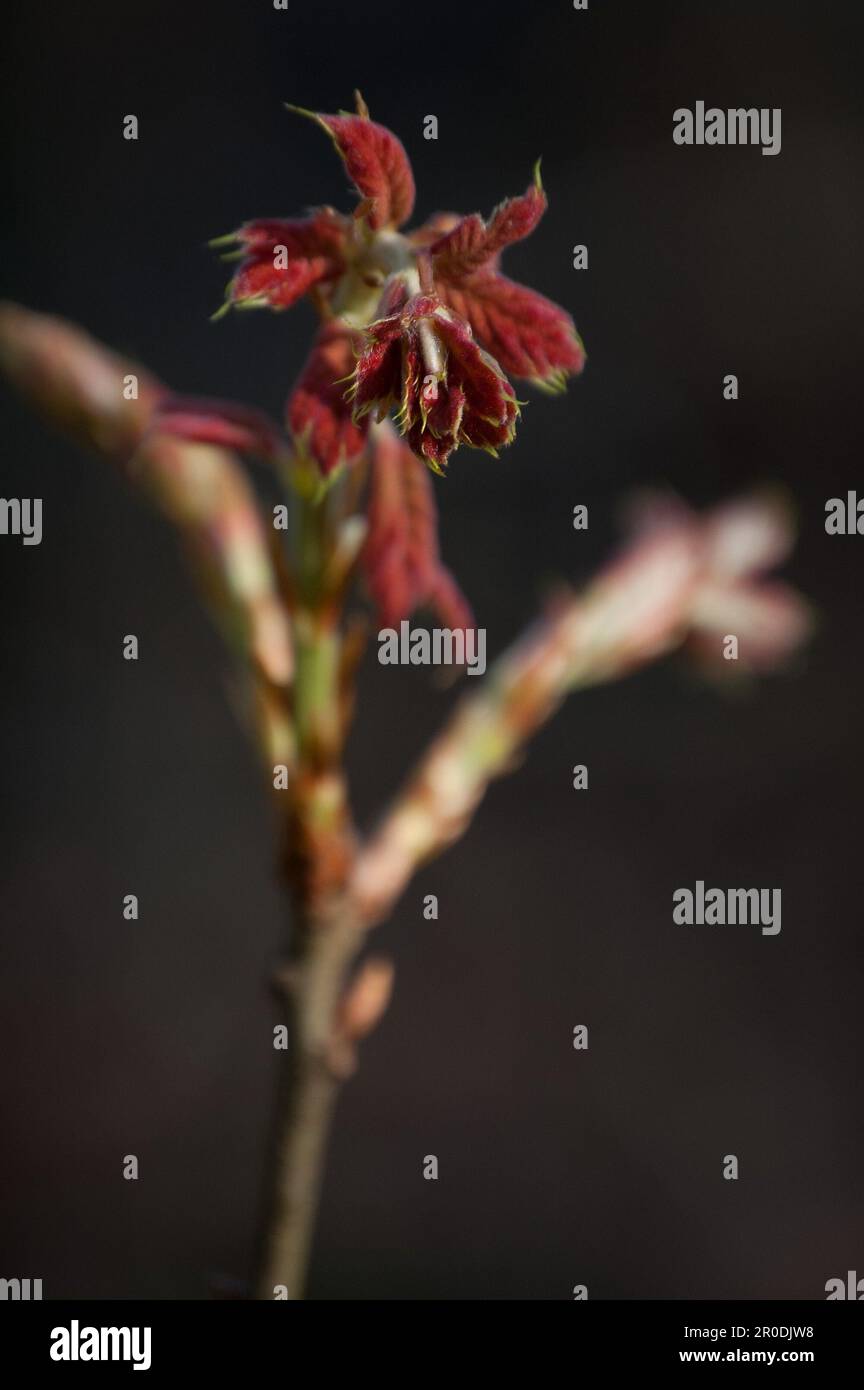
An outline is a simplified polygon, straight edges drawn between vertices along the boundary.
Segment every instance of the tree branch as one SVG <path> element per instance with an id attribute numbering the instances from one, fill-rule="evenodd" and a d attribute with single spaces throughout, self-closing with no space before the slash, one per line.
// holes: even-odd
<path id="1" fill-rule="evenodd" d="M 733 623 L 744 647 L 742 665 L 746 669 L 773 664 L 799 645 L 810 624 L 808 609 L 790 588 L 751 582 L 763 566 L 774 562 L 792 541 L 788 518 L 772 499 L 755 499 L 727 506 L 703 522 L 681 507 L 645 516 L 645 534 L 581 596 L 559 600 L 553 610 L 498 660 L 479 690 L 465 697 L 357 858 L 350 886 L 361 919 L 371 926 L 387 915 L 418 867 L 461 837 L 491 781 L 510 770 L 527 741 L 551 716 L 572 689 L 614 679 L 670 651 L 690 637 L 712 642 L 716 668 L 722 668 L 721 645 L 726 623 Z"/>

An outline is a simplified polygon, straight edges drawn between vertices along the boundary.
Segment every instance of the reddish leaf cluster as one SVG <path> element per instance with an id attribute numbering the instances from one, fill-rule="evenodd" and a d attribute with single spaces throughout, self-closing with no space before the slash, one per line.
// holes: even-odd
<path id="1" fill-rule="evenodd" d="M 324 207 L 304 219 L 250 221 L 229 238 L 241 263 L 228 288 L 227 306 L 288 308 L 304 295 L 312 295 L 327 324 L 286 407 L 289 429 L 325 473 L 356 460 L 362 452 L 370 413 L 380 416 L 396 404 L 399 424 L 413 451 L 439 473 L 460 442 L 494 452 L 512 439 L 518 414 L 515 394 L 505 372 L 555 391 L 584 366 L 585 354 L 569 314 L 543 296 L 499 274 L 500 253 L 534 231 L 548 205 L 538 175 L 523 195 L 500 203 L 487 222 L 476 213 L 462 218 L 438 214 L 412 233 L 399 232 L 414 209 L 415 183 L 405 148 L 389 130 L 371 120 L 360 97 L 357 114 L 326 115 L 307 112 L 331 137 L 361 198 L 351 218 Z M 345 401 L 346 378 L 353 373 L 351 406 Z"/>
<path id="2" fill-rule="evenodd" d="M 423 604 L 432 607 L 450 627 L 473 623 L 467 604 L 439 558 L 435 501 L 427 468 L 443 474 L 450 454 L 462 443 L 495 454 L 514 437 L 520 407 L 508 375 L 526 378 L 547 389 L 557 389 L 584 365 L 584 351 L 568 313 L 541 295 L 500 275 L 501 252 L 533 233 L 548 206 L 538 173 L 523 195 L 502 202 L 488 218 L 439 213 L 410 234 L 402 231 L 415 202 L 414 179 L 406 152 L 393 133 L 372 121 L 359 98 L 357 114 L 323 115 L 304 111 L 329 134 L 360 196 L 352 217 L 322 206 L 303 218 L 251 220 L 226 239 L 238 264 L 224 306 L 286 309 L 308 295 L 323 319 L 309 357 L 286 405 L 286 423 L 295 449 L 327 475 L 368 455 L 370 463 L 369 531 L 363 557 L 363 569 L 383 623 L 396 622 Z M 290 448 L 277 429 L 255 411 L 203 400 L 171 398 L 161 401 L 155 423 L 161 432 L 222 445 L 274 460 Z M 406 443 L 401 445 L 390 430 L 378 430 L 370 448 L 369 425 L 392 412 Z"/>
<path id="3" fill-rule="evenodd" d="M 419 294 L 407 299 L 399 311 L 372 323 L 367 333 L 365 347 L 358 361 L 352 390 L 355 418 L 361 420 L 375 408 L 380 419 L 392 404 L 399 404 L 397 418 L 413 452 L 436 472 L 442 473 L 449 453 L 461 442 L 496 454 L 498 448 L 511 442 L 519 410 L 513 390 L 494 358 L 477 346 L 469 326 L 439 302 L 437 296 Z"/>

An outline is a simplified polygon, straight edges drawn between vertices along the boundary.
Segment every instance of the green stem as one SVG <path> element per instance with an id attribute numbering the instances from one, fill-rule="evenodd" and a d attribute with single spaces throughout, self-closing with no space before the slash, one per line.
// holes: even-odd
<path id="1" fill-rule="evenodd" d="M 295 625 L 295 726 L 300 755 L 335 749 L 339 740 L 339 713 L 338 684 L 341 643 L 339 632 L 315 614 L 306 611 L 297 614 Z"/>

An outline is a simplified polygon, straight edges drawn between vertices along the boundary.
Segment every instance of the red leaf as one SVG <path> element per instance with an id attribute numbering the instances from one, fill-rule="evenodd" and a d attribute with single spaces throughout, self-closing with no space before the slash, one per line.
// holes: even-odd
<path id="1" fill-rule="evenodd" d="M 376 408 L 380 418 L 400 394 L 402 366 L 402 332 L 400 315 L 390 315 L 371 324 L 366 330 L 362 350 L 357 360 L 350 394 L 355 421 L 362 419 Z"/>
<path id="2" fill-rule="evenodd" d="M 485 267 L 506 247 L 528 236 L 535 229 L 547 206 L 547 201 L 538 177 L 522 196 L 504 201 L 496 208 L 487 224 L 479 214 L 473 214 L 462 219 L 449 231 L 432 244 L 433 270 L 436 280 L 440 277 L 449 283 L 455 283 Z"/>
<path id="3" fill-rule="evenodd" d="M 272 259 L 268 257 L 247 263 L 237 274 L 229 287 L 228 302 L 243 305 L 265 304 L 271 308 L 284 309 L 290 307 L 315 284 L 332 276 L 332 263 L 323 257 L 290 260 L 286 266 L 277 268 Z"/>
<path id="4" fill-rule="evenodd" d="M 348 230 L 347 220 L 330 207 L 315 209 L 310 217 L 291 219 L 257 219 L 244 224 L 234 238 L 245 246 L 250 255 L 273 257 L 276 247 L 284 246 L 289 257 L 309 258 L 319 256 L 330 257 L 334 260 L 342 261 Z"/>
<path id="5" fill-rule="evenodd" d="M 441 564 L 438 545 L 437 516 L 432 479 L 426 466 L 387 428 L 376 431 L 367 514 L 369 530 L 363 554 L 363 568 L 382 628 L 395 625 L 424 603 L 434 607 L 451 627 L 474 627 L 472 612 L 452 576 Z"/>
<path id="6" fill-rule="evenodd" d="M 365 449 L 367 423 L 356 424 L 352 419 L 352 407 L 345 394 L 355 360 L 352 335 L 337 323 L 329 323 L 320 329 L 312 352 L 288 401 L 286 422 L 295 438 L 306 447 L 325 475 L 342 463 L 353 463 Z"/>
<path id="7" fill-rule="evenodd" d="M 542 295 L 496 273 L 482 272 L 458 285 L 438 284 L 440 296 L 456 313 L 469 322 L 476 338 L 509 374 L 531 380 L 549 389 L 561 389 L 566 375 L 580 373 L 585 363 L 585 352 L 572 320 L 565 311 Z"/>
<path id="8" fill-rule="evenodd" d="M 401 226 L 411 214 L 414 205 L 415 187 L 411 166 L 404 148 L 396 136 L 384 127 L 370 120 L 367 115 L 325 115 L 288 107 L 315 120 L 330 134 L 351 178 L 365 201 L 359 209 L 366 217 L 372 230 Z"/>
<path id="9" fill-rule="evenodd" d="M 348 221 L 329 208 L 321 208 L 305 219 L 259 219 L 247 223 L 231 236 L 217 239 L 212 245 L 236 244 L 242 248 L 242 262 L 227 290 L 227 303 L 247 307 L 262 305 L 278 309 L 290 307 L 315 284 L 336 279 L 344 271 Z"/>

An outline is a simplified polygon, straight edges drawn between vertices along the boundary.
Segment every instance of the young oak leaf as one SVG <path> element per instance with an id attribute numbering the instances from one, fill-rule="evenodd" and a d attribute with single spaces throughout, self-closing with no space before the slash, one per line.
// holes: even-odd
<path id="1" fill-rule="evenodd" d="M 503 370 L 552 392 L 562 389 L 568 376 L 583 371 L 586 353 L 569 314 L 542 295 L 501 275 L 498 271 L 499 254 L 507 247 L 533 233 L 548 205 L 539 177 L 539 165 L 533 182 L 522 196 L 506 200 L 494 210 L 487 224 L 478 214 L 463 218 L 429 245 L 435 286 L 442 300 L 470 325 L 479 344 L 496 358 Z M 418 244 L 425 244 L 421 229 Z"/>
<path id="2" fill-rule="evenodd" d="M 429 293 L 411 296 L 400 309 L 372 323 L 366 331 L 363 351 L 357 360 L 351 392 L 357 421 L 374 410 L 380 419 L 396 401 L 401 401 L 397 421 L 413 452 L 435 472 L 443 473 L 450 453 L 461 443 L 493 453 L 512 441 L 519 412 L 513 388 L 495 360 L 474 341 L 470 326 Z"/>
<path id="3" fill-rule="evenodd" d="M 311 353 L 295 386 L 288 399 L 286 412 L 287 424 L 297 444 L 309 453 L 325 476 L 341 465 L 354 463 L 365 449 L 368 421 L 353 421 L 351 404 L 346 398 L 346 380 L 352 373 L 355 363 L 352 334 L 336 320 L 323 325 L 319 331 Z"/>
<path id="4" fill-rule="evenodd" d="M 475 626 L 471 610 L 450 572 L 441 564 L 437 533 L 437 517 L 432 480 L 424 464 L 398 439 L 388 424 L 375 430 L 367 518 L 369 528 L 362 556 L 362 565 L 368 587 L 376 607 L 381 627 L 393 626 L 423 604 L 433 609 L 447 626 L 456 630 Z"/>
<path id="5" fill-rule="evenodd" d="M 415 202 L 415 187 L 412 169 L 403 145 L 391 131 L 371 120 L 361 97 L 357 94 L 358 114 L 326 115 L 288 104 L 288 109 L 316 121 L 330 136 L 363 200 L 354 215 L 365 217 L 372 231 L 398 228 L 410 217 Z"/>
<path id="6" fill-rule="evenodd" d="M 233 306 L 238 308 L 267 307 L 278 310 L 290 307 L 316 285 L 332 283 L 344 272 L 349 221 L 328 207 L 316 209 L 308 218 L 290 219 L 258 219 L 245 224 L 235 232 L 211 242 L 213 246 L 232 246 L 227 259 L 240 257 L 241 264 L 227 287 L 225 302 L 217 317 Z"/>
<path id="7" fill-rule="evenodd" d="M 536 228 L 547 207 L 547 199 L 539 179 L 539 164 L 534 181 L 522 196 L 505 200 L 493 212 L 488 223 L 477 213 L 464 217 L 430 245 L 434 275 L 448 282 L 458 282 L 465 277 L 489 266 L 506 247 L 529 236 Z"/>
<path id="8" fill-rule="evenodd" d="M 533 384 L 549 391 L 559 391 L 565 386 L 567 375 L 581 373 L 586 359 L 584 348 L 570 315 L 558 305 L 537 292 L 494 272 L 481 272 L 457 284 L 437 284 L 442 301 L 470 325 L 478 341 L 498 362 L 503 370 L 516 377 L 530 380 Z"/>
<path id="9" fill-rule="evenodd" d="M 246 224 L 228 240 L 241 263 L 229 288 L 226 306 L 286 308 L 308 293 L 325 323 L 340 322 L 345 338 L 321 336 L 287 405 L 289 428 L 325 474 L 360 457 L 369 414 L 381 419 L 391 408 L 410 447 L 434 471 L 443 473 L 450 455 L 461 443 L 495 454 L 513 438 L 520 407 L 508 373 L 555 392 L 584 367 L 585 352 L 570 315 L 551 301 L 498 273 L 501 251 L 534 232 L 548 204 L 538 173 L 523 195 L 500 202 L 486 221 L 478 214 L 438 213 L 412 232 L 398 232 L 414 206 L 414 180 L 405 149 L 393 133 L 373 122 L 358 94 L 356 113 L 323 114 L 290 107 L 318 123 L 331 137 L 362 198 L 351 219 L 326 206 L 299 220 L 260 219 Z M 354 371 L 346 352 L 349 341 L 358 359 Z M 342 399 L 343 387 L 352 403 L 351 418 Z"/>

